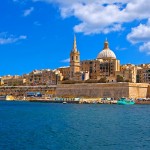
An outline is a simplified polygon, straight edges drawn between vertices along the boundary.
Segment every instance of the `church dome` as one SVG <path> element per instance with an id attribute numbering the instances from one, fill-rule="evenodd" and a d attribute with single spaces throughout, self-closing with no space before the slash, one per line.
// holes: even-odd
<path id="1" fill-rule="evenodd" d="M 108 44 L 109 46 L 107 39 L 104 44 L 104 49 L 98 54 L 97 59 L 105 59 L 109 58 L 116 59 L 116 57 L 115 53 L 111 50 L 110 51 Z"/>

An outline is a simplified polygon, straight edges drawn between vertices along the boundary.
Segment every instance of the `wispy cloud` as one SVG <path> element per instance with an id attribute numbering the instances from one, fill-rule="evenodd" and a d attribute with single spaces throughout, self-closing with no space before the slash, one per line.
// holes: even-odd
<path id="1" fill-rule="evenodd" d="M 29 15 L 34 11 L 34 7 L 32 7 L 30 8 L 25 10 L 23 14 L 24 18 L 25 17 Z"/>
<path id="2" fill-rule="evenodd" d="M 122 47 L 118 47 L 120 46 L 116 47 L 116 50 L 119 51 L 123 51 L 127 49 L 128 48 Z"/>
<path id="3" fill-rule="evenodd" d="M 66 63 L 70 62 L 70 58 L 67 58 L 67 59 L 60 61 Z"/>
<path id="4" fill-rule="evenodd" d="M 27 39 L 27 36 L 23 35 L 21 35 L 18 37 L 17 37 L 13 35 L 8 35 L 5 31 L 4 33 L 0 33 L 0 45 L 2 45 L 14 43 L 20 40 L 24 40 Z"/>
<path id="5" fill-rule="evenodd" d="M 33 24 L 36 26 L 41 26 L 41 24 L 37 21 L 36 20 Z"/>

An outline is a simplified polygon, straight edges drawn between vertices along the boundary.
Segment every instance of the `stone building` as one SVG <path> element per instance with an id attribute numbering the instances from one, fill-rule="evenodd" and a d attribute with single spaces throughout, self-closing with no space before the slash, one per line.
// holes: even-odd
<path id="1" fill-rule="evenodd" d="M 120 67 L 120 71 L 117 71 L 116 74 L 116 79 L 118 75 L 123 77 L 123 81 L 125 82 L 129 82 L 136 83 L 136 78 L 138 67 L 133 64 L 124 64 L 126 65 L 121 65 Z"/>
<path id="2" fill-rule="evenodd" d="M 35 70 L 30 73 L 26 75 L 24 75 L 24 78 L 26 78 L 26 85 L 34 85 L 32 86 L 39 85 L 53 85 L 58 83 L 62 78 L 62 76 L 59 70 L 54 70 L 46 69 L 44 70 Z"/>
<path id="3" fill-rule="evenodd" d="M 61 72 L 62 76 L 62 80 L 69 80 L 70 76 L 70 67 L 69 66 L 67 67 L 61 67 L 56 70 L 59 70 Z"/>
<path id="4" fill-rule="evenodd" d="M 15 75 L 16 76 L 12 76 L 8 75 L 9 76 L 4 76 L 1 78 L 2 82 L 1 85 L 8 86 L 15 86 L 26 85 L 26 79 L 21 76 Z"/>
<path id="5" fill-rule="evenodd" d="M 76 79 L 78 75 L 79 77 L 80 69 L 80 53 L 77 49 L 76 41 L 76 37 L 74 35 L 74 40 L 73 47 L 70 53 L 70 78 L 71 80 L 75 80 L 75 77 Z"/>
<path id="6" fill-rule="evenodd" d="M 121 61 L 117 60 L 116 56 L 113 51 L 109 49 L 109 44 L 107 40 L 106 40 L 104 44 L 104 47 L 102 51 L 100 52 L 95 60 L 89 60 L 81 61 L 81 70 L 84 71 L 88 71 L 89 73 L 89 79 L 94 79 L 98 80 L 105 77 L 107 78 L 107 82 L 116 82 L 116 78 L 115 75 L 116 71 L 120 71 L 120 62 Z"/>
<path id="7" fill-rule="evenodd" d="M 118 75 L 122 77 L 122 82 L 126 82 L 137 83 L 135 82 L 144 83 L 150 83 L 149 71 L 150 69 L 150 64 L 146 64 L 138 65 L 130 64 L 120 65 L 120 60 L 118 60 L 114 52 L 109 48 L 109 44 L 107 40 L 105 40 L 103 50 L 99 52 L 96 59 L 90 60 L 81 60 L 80 62 L 80 53 L 78 49 L 77 51 L 77 46 L 76 37 L 74 36 L 73 48 L 72 49 L 70 53 L 70 65 L 71 66 L 58 68 L 58 69 L 61 73 L 63 77 L 63 80 L 77 80 L 75 81 L 82 80 L 89 80 L 87 79 L 93 80 L 97 80 L 97 81 L 104 78 L 106 79 L 106 82 L 117 82 L 117 79 Z"/>
<path id="8" fill-rule="evenodd" d="M 57 69 L 62 73 L 64 79 L 77 80 L 85 80 L 89 79 L 100 80 L 100 79 L 105 77 L 107 78 L 107 82 L 116 82 L 116 75 L 115 77 L 116 71 L 120 71 L 120 62 L 121 61 L 117 60 L 116 56 L 113 51 L 109 49 L 109 44 L 107 40 L 104 43 L 104 47 L 102 51 L 100 52 L 99 53 L 96 59 L 92 60 L 86 60 L 80 61 L 80 53 L 77 49 L 76 37 L 74 36 L 73 48 L 70 53 L 70 67 L 62 68 Z"/>
<path id="9" fill-rule="evenodd" d="M 137 82 L 140 83 L 150 83 L 150 64 L 143 64 L 140 66 L 141 68 L 137 70 Z"/>

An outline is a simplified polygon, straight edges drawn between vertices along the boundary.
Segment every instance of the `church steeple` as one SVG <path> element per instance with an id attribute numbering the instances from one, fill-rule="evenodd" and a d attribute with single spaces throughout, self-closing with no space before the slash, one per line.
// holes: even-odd
<path id="1" fill-rule="evenodd" d="M 76 36 L 74 35 L 73 47 L 70 54 L 70 79 L 73 79 L 75 75 L 75 73 L 79 72 L 80 70 L 80 54 L 78 50 L 77 49 Z"/>
<path id="2" fill-rule="evenodd" d="M 74 38 L 73 47 L 72 51 L 77 52 L 77 48 L 76 39 L 76 37 L 74 33 Z"/>
<path id="3" fill-rule="evenodd" d="M 104 43 L 104 49 L 109 49 L 109 44 L 107 38 L 106 39 Z"/>

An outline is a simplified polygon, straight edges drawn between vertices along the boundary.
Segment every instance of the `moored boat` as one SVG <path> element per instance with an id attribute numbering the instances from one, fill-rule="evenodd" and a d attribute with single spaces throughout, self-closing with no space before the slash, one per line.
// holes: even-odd
<path id="1" fill-rule="evenodd" d="M 0 98 L 0 100 L 14 100 L 14 97 L 11 95 L 1 95 Z"/>
<path id="2" fill-rule="evenodd" d="M 123 97 L 117 101 L 117 104 L 122 105 L 131 105 L 135 104 L 135 101 L 132 99 L 127 99 Z"/>

